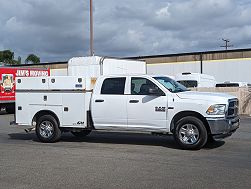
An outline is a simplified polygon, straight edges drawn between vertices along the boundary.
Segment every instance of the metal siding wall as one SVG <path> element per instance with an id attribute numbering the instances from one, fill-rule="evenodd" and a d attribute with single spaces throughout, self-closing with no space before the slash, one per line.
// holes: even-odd
<path id="1" fill-rule="evenodd" d="M 191 62 L 187 63 L 187 62 L 185 63 L 169 63 L 163 64 L 165 63 L 153 64 L 147 64 L 147 74 L 162 74 L 175 76 L 176 74 L 184 72 L 200 72 L 200 62 Z"/>
<path id="2" fill-rule="evenodd" d="M 238 59 L 237 60 L 233 60 L 213 61 L 205 61 L 203 62 L 204 72 L 206 74 L 212 75 L 216 77 L 217 82 L 231 81 L 235 82 L 240 81 L 247 82 L 251 83 L 251 60 L 247 60 L 243 59 L 244 60 Z"/>
<path id="3" fill-rule="evenodd" d="M 232 59 L 230 60 L 225 60 L 203 61 L 203 73 L 211 75 L 215 77 L 217 82 L 231 81 L 236 82 L 238 81 L 247 82 L 251 83 L 251 59 L 238 59 L 234 60 Z M 196 62 L 189 62 L 165 63 L 147 64 L 147 73 L 150 74 L 164 74 L 174 76 L 179 73 L 186 72 L 191 72 L 200 73 L 200 62 L 198 61 Z"/>
<path id="4" fill-rule="evenodd" d="M 65 69 L 51 69 L 50 71 L 50 75 L 53 76 L 67 76 L 67 68 L 63 68 Z"/>

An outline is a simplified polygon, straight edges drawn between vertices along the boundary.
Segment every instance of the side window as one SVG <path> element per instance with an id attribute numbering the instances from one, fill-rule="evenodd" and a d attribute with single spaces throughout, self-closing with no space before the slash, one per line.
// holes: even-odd
<path id="1" fill-rule="evenodd" d="M 122 78 L 108 78 L 104 80 L 102 86 L 101 90 L 101 94 L 105 94 L 122 95 L 124 94 L 125 84 L 126 78 L 124 77 Z"/>
<path id="2" fill-rule="evenodd" d="M 160 93 L 164 93 L 160 90 L 162 89 L 159 89 L 157 85 L 156 85 L 151 81 L 145 78 L 139 78 L 133 77 L 131 80 L 131 95 L 151 95 L 149 94 L 149 90 L 150 88 L 154 88 L 158 90 L 159 90 Z"/>

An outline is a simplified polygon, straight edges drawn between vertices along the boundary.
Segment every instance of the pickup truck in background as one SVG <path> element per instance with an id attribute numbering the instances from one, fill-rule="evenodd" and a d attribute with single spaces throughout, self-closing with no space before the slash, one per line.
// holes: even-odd
<path id="1" fill-rule="evenodd" d="M 157 75 L 152 76 L 138 73 L 144 71 L 142 62 L 135 62 L 133 68 L 130 61 L 121 63 L 117 72 L 113 70 L 114 74 L 109 74 L 103 75 L 104 67 L 109 67 L 109 63 L 104 64 L 104 60 L 99 59 L 98 63 L 89 63 L 89 60 L 83 65 L 86 77 L 74 76 L 56 76 L 35 78 L 31 80 L 30 78 L 17 78 L 17 92 L 15 124 L 20 125 L 34 127 L 38 138 L 43 142 L 55 142 L 60 139 L 62 132 L 70 132 L 79 137 L 83 137 L 89 134 L 93 130 L 146 132 L 163 135 L 172 134 L 182 149 L 199 149 L 203 147 L 209 139 L 218 140 L 229 136 L 236 131 L 239 126 L 238 101 L 236 97 L 225 94 L 206 93 L 189 91 L 182 85 L 170 78 L 165 76 Z M 136 72 L 132 74 L 128 74 L 129 71 Z M 70 73 L 77 73 L 72 70 Z M 125 74 L 121 74 L 121 69 Z M 97 79 L 93 79 L 94 74 Z"/>
<path id="2" fill-rule="evenodd" d="M 216 87 L 246 87 L 250 88 L 251 86 L 251 84 L 247 82 L 233 82 L 227 81 L 222 83 L 218 83 L 217 82 Z"/>
<path id="3" fill-rule="evenodd" d="M 14 113 L 15 109 L 15 78 L 18 77 L 30 77 L 49 76 L 51 72 L 47 69 L 22 68 L 6 67 L 0 67 L 0 110 L 5 107 L 6 112 L 9 113 Z"/>

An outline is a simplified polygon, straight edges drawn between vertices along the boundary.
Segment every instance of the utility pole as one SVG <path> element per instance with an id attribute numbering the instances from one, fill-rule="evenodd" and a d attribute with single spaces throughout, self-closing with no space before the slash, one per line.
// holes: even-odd
<path id="1" fill-rule="evenodd" d="M 200 71 L 202 75 L 203 73 L 203 55 L 204 54 L 200 53 Z"/>
<path id="2" fill-rule="evenodd" d="M 226 39 L 222 38 L 222 39 L 225 43 L 225 45 L 219 47 L 224 47 L 226 50 L 227 52 L 228 48 L 229 47 L 233 47 L 233 45 L 229 45 L 230 40 L 228 39 Z"/>
<path id="3" fill-rule="evenodd" d="M 94 55 L 94 51 L 93 48 L 94 50 L 93 43 L 94 38 L 93 35 L 93 4 L 92 0 L 90 0 L 90 56 L 93 56 Z"/>

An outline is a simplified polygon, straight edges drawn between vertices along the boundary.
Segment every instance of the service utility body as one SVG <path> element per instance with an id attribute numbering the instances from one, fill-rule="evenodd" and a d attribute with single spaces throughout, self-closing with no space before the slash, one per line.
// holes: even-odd
<path id="1" fill-rule="evenodd" d="M 28 68 L 14 67 L 10 67 L 2 66 L 4 67 L 0 67 L 0 111 L 3 107 L 7 113 L 14 113 L 15 111 L 15 87 L 16 89 L 15 82 L 15 78 L 18 77 L 32 77 L 49 76 L 50 74 L 50 70 L 48 69 Z"/>
<path id="2" fill-rule="evenodd" d="M 83 137 L 87 135 L 93 130 L 119 131 L 138 132 L 148 132 L 154 134 L 172 134 L 182 149 L 199 149 L 203 147 L 209 139 L 212 141 L 225 138 L 234 133 L 239 126 L 238 103 L 238 99 L 233 96 L 225 94 L 195 92 L 187 90 L 183 85 L 166 76 L 158 75 L 146 75 L 146 62 L 109 58 L 94 57 L 71 58 L 68 63 L 68 76 L 56 76 L 33 78 L 16 78 L 16 108 L 15 123 L 18 125 L 28 126 L 35 128 L 37 136 L 41 142 L 55 142 L 59 140 L 62 132 L 71 132 L 74 136 Z"/>

